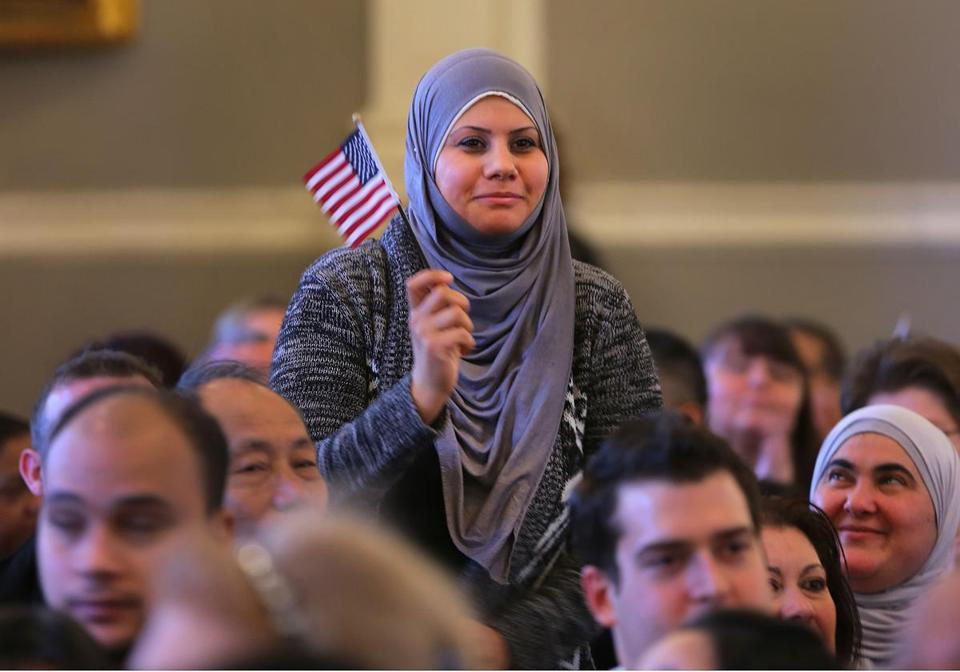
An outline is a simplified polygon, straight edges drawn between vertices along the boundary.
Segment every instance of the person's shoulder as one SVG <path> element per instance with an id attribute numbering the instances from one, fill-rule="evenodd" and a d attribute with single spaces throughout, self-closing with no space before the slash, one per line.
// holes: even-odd
<path id="1" fill-rule="evenodd" d="M 582 261 L 573 260 L 576 287 L 578 296 L 591 296 L 595 298 L 613 298 L 619 301 L 626 297 L 626 292 L 622 284 L 610 273 L 598 267 Z"/>

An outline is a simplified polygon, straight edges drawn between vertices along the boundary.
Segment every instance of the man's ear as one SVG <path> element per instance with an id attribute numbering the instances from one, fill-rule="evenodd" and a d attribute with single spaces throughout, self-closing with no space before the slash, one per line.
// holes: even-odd
<path id="1" fill-rule="evenodd" d="M 41 472 L 41 457 L 39 453 L 30 447 L 22 451 L 19 458 L 19 469 L 21 476 L 31 493 L 36 496 L 42 496 L 43 492 Z"/>
<path id="2" fill-rule="evenodd" d="M 585 596 L 587 605 L 595 620 L 604 627 L 611 628 L 617 624 L 615 604 L 615 586 L 611 580 L 604 571 L 593 565 L 585 565 L 581 571 L 580 582 Z"/>

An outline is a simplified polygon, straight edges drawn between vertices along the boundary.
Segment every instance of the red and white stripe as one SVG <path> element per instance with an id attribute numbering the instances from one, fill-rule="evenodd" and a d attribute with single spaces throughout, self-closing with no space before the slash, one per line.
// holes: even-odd
<path id="1" fill-rule="evenodd" d="M 353 246 L 359 245 L 366 237 L 376 229 L 399 204 L 381 172 L 363 186 L 342 150 L 338 148 L 319 163 L 305 175 L 304 180 L 315 201 L 328 216 L 348 245 Z"/>

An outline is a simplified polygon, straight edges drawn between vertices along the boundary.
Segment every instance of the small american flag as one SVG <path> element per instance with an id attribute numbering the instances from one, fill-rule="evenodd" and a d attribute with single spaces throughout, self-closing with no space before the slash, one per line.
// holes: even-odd
<path id="1" fill-rule="evenodd" d="M 328 216 L 348 245 L 356 247 L 383 222 L 400 203 L 385 173 L 361 124 L 356 120 L 357 127 L 340 146 L 311 169 L 304 177 L 305 186 L 313 195 L 314 200 Z"/>

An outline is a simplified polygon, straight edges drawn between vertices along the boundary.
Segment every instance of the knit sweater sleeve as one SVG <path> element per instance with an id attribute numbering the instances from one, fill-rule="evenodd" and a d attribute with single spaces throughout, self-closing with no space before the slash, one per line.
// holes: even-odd
<path id="1" fill-rule="evenodd" d="M 317 450 L 319 468 L 338 499 L 362 493 L 364 499 L 376 498 L 398 478 L 422 448 L 431 444 L 437 432 L 422 422 L 411 397 L 409 372 L 387 390 L 376 389 L 377 379 L 372 370 L 375 318 L 373 312 L 374 297 L 384 289 L 371 280 L 370 268 L 345 251 L 341 255 L 328 255 L 306 271 L 286 313 L 274 354 L 270 386 L 300 409 Z"/>

